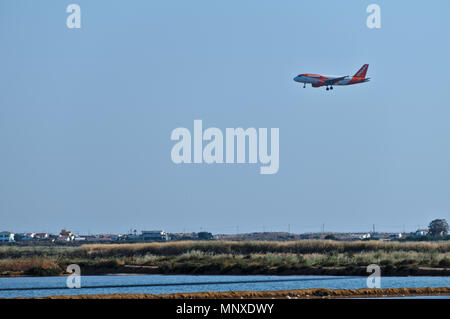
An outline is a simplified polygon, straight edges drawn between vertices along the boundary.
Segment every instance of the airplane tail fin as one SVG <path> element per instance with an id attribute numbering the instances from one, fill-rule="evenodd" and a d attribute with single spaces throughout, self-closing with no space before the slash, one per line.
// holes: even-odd
<path id="1" fill-rule="evenodd" d="M 355 73 L 354 77 L 363 78 L 367 77 L 366 76 L 366 75 L 368 68 L 369 64 L 365 64 Z"/>

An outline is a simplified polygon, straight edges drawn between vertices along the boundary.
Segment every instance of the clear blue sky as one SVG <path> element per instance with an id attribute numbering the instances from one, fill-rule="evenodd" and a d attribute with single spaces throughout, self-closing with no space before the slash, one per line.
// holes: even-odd
<path id="1" fill-rule="evenodd" d="M 45 1 L 1 0 L 0 8 L 0 229 L 15 231 L 58 231 L 63 227 L 80 232 L 125 232 L 129 229 L 165 229 L 172 232 L 208 230 L 219 233 L 288 229 L 289 223 L 293 232 L 319 231 L 323 222 L 327 231 L 368 231 L 374 223 L 378 229 L 390 231 L 413 230 L 435 218 L 450 218 L 450 82 L 449 1 L 209 1 L 113 1 L 61 0 Z M 259 165 L 175 165 L 170 158 L 170 131 L 179 126 L 192 128 L 194 119 L 202 119 L 204 127 L 280 127 L 280 171 L 274 175 L 259 175 Z M 298 73 L 353 75 L 365 62 L 370 64 L 368 75 L 373 80 L 367 84 L 336 88 L 331 93 L 322 89 L 304 88 L 291 80 Z M 66 28 L 66 8 L 71 2 L 81 5 L 82 29 L 75 30 Z M 377 31 L 366 27 L 366 6 L 377 2 L 381 7 L 382 28 Z"/>

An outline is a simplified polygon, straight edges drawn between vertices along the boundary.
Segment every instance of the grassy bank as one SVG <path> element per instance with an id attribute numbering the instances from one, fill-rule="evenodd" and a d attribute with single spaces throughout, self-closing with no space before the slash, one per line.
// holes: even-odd
<path id="1" fill-rule="evenodd" d="M 223 241 L 194 241 L 159 243 L 119 244 L 103 244 L 85 245 L 77 247 L 65 246 L 0 246 L 0 274 L 4 276 L 23 275 L 62 275 L 68 264 L 80 264 L 83 274 L 130 273 L 165 274 L 256 274 L 301 275 L 366 275 L 366 265 L 377 264 L 381 266 L 383 275 L 450 275 L 450 242 L 444 242 L 339 242 L 328 240 L 303 240 L 290 242 L 271 242 L 251 241 L 245 242 Z"/>
<path id="2" fill-rule="evenodd" d="M 326 289 L 322 288 L 314 289 L 287 290 L 273 291 L 243 291 L 186 293 L 161 294 L 157 295 L 153 294 L 120 294 L 98 295 L 55 296 L 42 297 L 34 299 L 260 299 L 264 298 L 271 299 L 290 298 L 288 299 L 301 298 L 313 299 L 316 298 L 333 298 L 386 297 L 423 296 L 437 296 L 441 295 L 446 296 L 450 295 L 450 287 L 441 287 L 437 288 L 399 288 L 377 289 Z"/>

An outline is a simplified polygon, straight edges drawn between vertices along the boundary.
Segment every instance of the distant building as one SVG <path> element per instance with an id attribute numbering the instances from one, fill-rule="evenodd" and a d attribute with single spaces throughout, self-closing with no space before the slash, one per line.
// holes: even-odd
<path id="1" fill-rule="evenodd" d="M 166 232 L 162 230 L 154 230 L 150 231 L 142 231 L 141 238 L 142 240 L 147 241 L 166 241 L 168 240 L 168 236 Z"/>
<path id="2" fill-rule="evenodd" d="M 36 233 L 35 236 L 35 238 L 40 239 L 45 239 L 49 238 L 49 234 L 47 233 Z"/>
<path id="3" fill-rule="evenodd" d="M 15 236 L 15 241 L 33 241 L 35 238 L 35 234 L 33 233 L 16 233 Z"/>
<path id="4" fill-rule="evenodd" d="M 21 239 L 19 240 L 24 241 L 34 241 L 35 239 L 34 234 L 26 234 L 25 236 L 21 237 Z"/>
<path id="5" fill-rule="evenodd" d="M 63 242 L 70 242 L 74 240 L 74 236 L 61 236 L 61 235 L 57 237 L 56 241 Z"/>
<path id="6" fill-rule="evenodd" d="M 430 233 L 429 232 L 428 229 L 418 229 L 417 231 L 416 229 L 415 236 L 419 237 L 426 236 Z"/>
<path id="7" fill-rule="evenodd" d="M 7 231 L 4 231 L 0 232 L 0 242 L 14 242 L 14 233 Z"/>
<path id="8" fill-rule="evenodd" d="M 73 236 L 73 233 L 72 232 L 65 229 L 62 229 L 60 233 L 60 236 L 69 236 L 67 237 Z"/>
<path id="9" fill-rule="evenodd" d="M 56 240 L 62 242 L 69 242 L 74 240 L 75 238 L 75 237 L 72 232 L 64 229 L 62 229 L 59 236 L 58 236 Z"/>

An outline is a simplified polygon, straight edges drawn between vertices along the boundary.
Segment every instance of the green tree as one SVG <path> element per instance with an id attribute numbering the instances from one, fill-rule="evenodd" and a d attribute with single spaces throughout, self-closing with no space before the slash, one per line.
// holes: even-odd
<path id="1" fill-rule="evenodd" d="M 449 226 L 446 220 L 444 219 L 436 219 L 429 223 L 429 231 L 432 236 L 444 236 L 448 233 L 449 227 Z"/>

